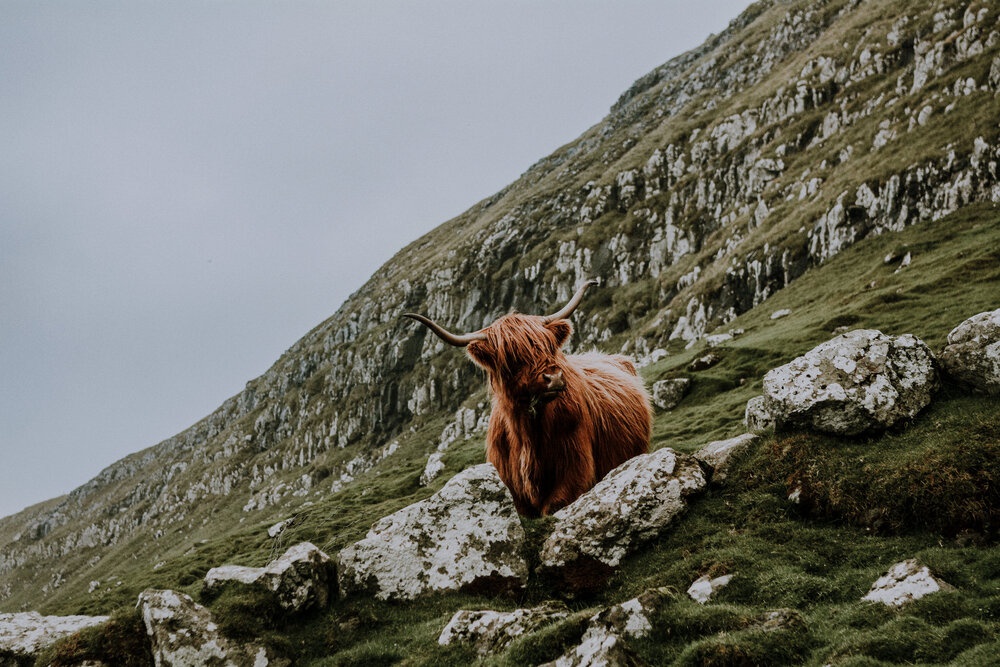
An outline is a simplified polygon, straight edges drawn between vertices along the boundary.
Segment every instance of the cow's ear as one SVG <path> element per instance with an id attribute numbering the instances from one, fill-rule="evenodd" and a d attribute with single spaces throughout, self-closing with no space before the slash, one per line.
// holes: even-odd
<path id="1" fill-rule="evenodd" d="M 572 324 L 567 320 L 561 319 L 549 323 L 545 326 L 554 334 L 556 341 L 558 347 L 562 347 L 569 338 L 572 333 Z"/>
<path id="2" fill-rule="evenodd" d="M 472 341 L 466 348 L 466 352 L 475 364 L 486 370 L 489 370 L 496 366 L 492 348 L 482 341 Z"/>

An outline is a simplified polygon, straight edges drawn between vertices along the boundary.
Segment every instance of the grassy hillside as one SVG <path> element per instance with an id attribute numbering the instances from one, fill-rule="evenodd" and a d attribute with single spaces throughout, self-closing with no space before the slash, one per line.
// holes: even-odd
<path id="1" fill-rule="evenodd" d="M 489 658 L 485 664 L 522 665 L 553 659 L 580 637 L 589 614 L 652 588 L 666 587 L 671 601 L 654 622 L 654 634 L 632 646 L 650 664 L 715 665 L 767 664 L 862 665 L 895 664 L 987 665 L 1000 647 L 1000 554 L 995 546 L 1000 496 L 1000 397 L 968 396 L 946 382 L 932 405 L 911 423 L 880 437 L 844 439 L 800 433 L 773 434 L 740 465 L 727 486 L 702 496 L 672 532 L 629 559 L 599 596 L 567 600 L 574 615 L 514 644 L 506 654 Z M 656 416 L 654 444 L 692 452 L 710 440 L 740 433 L 745 400 L 759 392 L 763 373 L 831 337 L 837 327 L 877 328 L 891 334 L 914 333 L 938 351 L 951 328 L 970 315 L 1000 306 L 1000 208 L 983 203 L 941 221 L 862 241 L 729 325 L 746 333 L 715 349 L 722 361 L 708 370 L 691 372 L 688 363 L 705 352 L 703 344 L 679 351 L 645 370 L 646 379 L 692 377 L 692 390 L 677 409 Z M 535 581 L 517 599 L 444 594 L 412 602 L 338 601 L 327 611 L 291 623 L 270 611 L 267 601 L 228 594 L 210 603 L 233 637 L 263 637 L 302 665 L 471 664 L 476 658 L 471 648 L 437 646 L 436 638 L 456 609 L 512 609 L 561 596 Z M 331 553 L 362 536 L 371 522 L 434 491 L 417 486 L 423 459 L 405 457 L 360 479 L 361 491 L 331 497 L 298 513 L 292 526 L 278 540 L 267 539 L 262 525 L 246 526 L 232 535 L 193 541 L 184 554 L 153 573 L 138 565 L 117 571 L 124 583 L 95 600 L 69 601 L 55 611 L 76 612 L 118 605 L 126 617 L 140 588 L 169 585 L 199 597 L 200 578 L 209 567 L 227 562 L 262 565 L 295 541 L 310 540 Z M 896 611 L 860 601 L 870 585 L 894 563 L 915 556 L 955 588 Z M 731 584 L 704 608 L 683 593 L 699 575 L 735 574 Z M 469 440 L 450 448 L 445 459 L 450 473 L 482 459 L 482 441 Z M 768 610 L 793 609 L 798 622 L 776 634 L 752 629 L 753 620 Z M 911 251 L 913 264 L 900 271 L 884 257 Z M 544 535 L 545 520 L 524 520 L 530 535 Z M 800 504 L 787 500 L 792 487 L 806 485 Z M 772 321 L 771 312 L 790 308 L 791 315 Z"/>
<path id="2" fill-rule="evenodd" d="M 461 407 L 481 419 L 489 408 L 483 379 L 460 351 L 446 347 L 401 314 L 418 310 L 457 330 L 474 330 L 506 311 L 551 312 L 589 275 L 603 278 L 574 315 L 574 347 L 660 359 L 642 370 L 646 379 L 691 378 L 691 390 L 678 407 L 655 418 L 653 446 L 692 452 L 708 442 L 741 433 L 745 402 L 761 392 L 763 374 L 849 327 L 915 334 L 939 352 L 950 329 L 972 314 L 1000 307 L 1000 32 L 996 6 L 976 1 L 761 0 L 711 40 L 642 77 L 620 98 L 603 121 L 537 163 L 513 184 L 403 249 L 333 315 L 293 345 L 265 374 L 185 432 L 116 463 L 72 493 L 0 521 L 0 609 L 56 613 L 119 613 L 117 625 L 60 648 L 69 655 L 129 633 L 137 594 L 145 588 L 174 588 L 198 597 L 208 568 L 226 563 L 262 566 L 296 542 L 309 540 L 331 554 L 364 536 L 373 521 L 435 492 L 456 472 L 483 460 L 483 435 L 457 439 L 444 454 L 445 472 L 427 487 L 418 482 L 426 462 Z M 928 411 L 880 438 L 842 439 L 795 433 L 771 435 L 740 465 L 729 486 L 701 497 L 674 531 L 627 561 L 602 594 L 568 601 L 575 614 L 487 662 L 522 665 L 552 659 L 577 638 L 591 612 L 651 588 L 665 588 L 672 601 L 637 652 L 652 664 L 982 664 L 996 653 L 1000 595 L 996 554 L 999 400 L 965 395 L 946 383 Z M 437 647 L 436 637 L 457 608 L 528 606 L 560 594 L 534 581 L 517 600 L 445 595 L 410 603 L 336 602 L 329 611 L 290 624 L 264 600 L 230 594 L 209 602 L 233 637 L 261 636 L 301 664 L 469 664 L 470 649 Z M 957 589 L 896 613 L 858 602 L 870 584 L 895 561 L 917 556 Z M 686 599 L 686 586 L 705 573 L 733 573 L 733 583 L 705 609 Z M 753 618 L 778 607 L 794 610 L 792 628 L 770 636 L 753 629 Z M 702 338 L 715 329 L 742 333 L 711 351 Z M 719 362 L 696 372 L 690 364 L 710 351 Z M 525 521 L 529 534 L 541 540 L 548 523 Z M 270 525 L 291 520 L 279 537 L 267 537 Z"/>

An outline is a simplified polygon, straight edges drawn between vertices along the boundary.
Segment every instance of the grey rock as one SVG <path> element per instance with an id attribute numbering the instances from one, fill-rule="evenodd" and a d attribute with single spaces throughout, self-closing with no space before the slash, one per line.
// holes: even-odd
<path id="1" fill-rule="evenodd" d="M 482 464 L 465 470 L 447 482 L 444 487 L 430 498 L 407 507 L 375 523 L 365 538 L 341 551 L 338 556 L 338 575 L 342 595 L 369 593 L 380 599 L 411 599 L 425 593 L 469 588 L 506 589 L 522 587 L 527 580 L 528 568 L 520 553 L 525 536 L 511 496 L 491 464 Z"/>
<path id="2" fill-rule="evenodd" d="M 238 644 L 221 635 L 211 612 L 183 593 L 167 590 L 149 590 L 140 593 L 138 603 L 152 646 L 155 667 L 174 667 L 184 665 L 213 665 L 219 667 L 275 667 L 279 665 L 288 665 L 287 661 L 274 659 L 263 646 L 252 644 Z"/>
<path id="3" fill-rule="evenodd" d="M 768 372 L 764 377 L 765 407 L 779 426 L 798 426 L 841 435 L 852 435 L 886 429 L 904 418 L 912 418 L 929 403 L 938 383 L 934 358 L 925 344 L 912 335 L 889 336 L 875 330 L 854 330 L 820 345 L 790 363 Z"/>
<path id="4" fill-rule="evenodd" d="M 720 484 L 725 482 L 732 462 L 741 455 L 749 451 L 760 439 L 758 435 L 751 433 L 747 433 L 730 439 L 710 442 L 695 453 L 694 457 L 712 468 L 711 482 Z"/>
<path id="5" fill-rule="evenodd" d="M 708 353 L 694 360 L 689 365 L 687 370 L 694 372 L 705 370 L 715 365 L 721 361 L 722 357 L 714 352 L 708 352 Z"/>
<path id="6" fill-rule="evenodd" d="M 950 585 L 934 577 L 927 566 L 920 564 L 916 559 L 910 559 L 893 565 L 887 573 L 873 584 L 869 592 L 862 599 L 866 601 L 881 603 L 893 607 L 900 607 L 910 602 L 934 593 L 953 589 Z"/>
<path id="7" fill-rule="evenodd" d="M 627 645 L 627 639 L 647 637 L 653 630 L 652 617 L 672 596 L 667 589 L 650 589 L 637 597 L 605 609 L 591 617 L 587 628 L 579 644 L 570 649 L 554 662 L 547 664 L 559 667 L 611 665 L 640 665 L 644 664 Z"/>
<path id="8" fill-rule="evenodd" d="M 650 589 L 635 598 L 608 608 L 598 613 L 590 619 L 591 627 L 599 625 L 604 626 L 609 632 L 625 638 L 640 638 L 648 636 L 653 630 L 651 616 L 664 606 L 672 597 L 667 588 Z"/>
<path id="9" fill-rule="evenodd" d="M 671 379 L 661 380 L 653 383 L 651 387 L 651 399 L 654 405 L 662 410 L 670 410 L 677 406 L 681 401 L 689 389 L 691 384 L 691 380 L 686 378 Z"/>
<path id="10" fill-rule="evenodd" d="M 332 572 L 333 564 L 329 556 L 312 544 L 304 542 L 290 548 L 280 557 L 265 567 L 259 568 L 231 565 L 212 568 L 205 577 L 204 588 L 210 593 L 215 593 L 231 582 L 238 582 L 246 586 L 256 587 L 275 594 L 279 603 L 286 611 L 299 612 L 314 608 L 326 608 L 330 595 L 329 588 L 335 577 Z"/>
<path id="11" fill-rule="evenodd" d="M 99 625 L 107 621 L 109 617 L 76 615 L 72 616 L 43 616 L 36 611 L 19 613 L 0 613 L 0 660 L 5 652 L 19 660 L 30 661 L 39 652 L 59 640 L 83 629 Z"/>
<path id="12" fill-rule="evenodd" d="M 556 521 L 553 531 L 542 546 L 541 567 L 546 574 L 561 579 L 571 590 L 587 590 L 600 585 L 626 555 L 633 552 L 646 542 L 664 532 L 687 507 L 688 498 L 705 487 L 706 481 L 700 465 L 693 457 L 678 453 L 668 447 L 652 453 L 638 456 L 624 463 L 610 473 L 593 488 L 569 505 L 553 515 Z"/>
<path id="13" fill-rule="evenodd" d="M 746 406 L 743 423 L 748 431 L 755 434 L 760 434 L 772 429 L 775 427 L 775 420 L 773 415 L 768 411 L 767 404 L 767 400 L 765 396 L 761 395 L 749 399 Z"/>
<path id="14" fill-rule="evenodd" d="M 687 591 L 689 597 L 700 604 L 706 604 L 714 595 L 717 592 L 729 584 L 732 579 L 733 575 L 725 575 L 714 578 L 704 575 L 691 584 Z"/>
<path id="15" fill-rule="evenodd" d="M 605 667 L 609 666 L 624 667 L 638 667 L 647 664 L 638 657 L 626 644 L 621 636 L 603 624 L 593 624 L 585 631 L 580 643 L 552 662 L 544 664 L 540 667 Z"/>
<path id="16" fill-rule="evenodd" d="M 946 373 L 963 384 L 977 391 L 989 394 L 1000 394 L 1000 309 L 992 311 L 980 313 L 964 321 L 948 334 L 948 344 L 940 354 L 940 362 Z"/>
<path id="17" fill-rule="evenodd" d="M 478 653 L 482 656 L 502 651 L 513 641 L 540 628 L 549 623 L 567 616 L 569 611 L 562 603 L 549 603 L 538 607 L 517 609 L 509 612 L 486 610 L 472 611 L 463 609 L 455 613 L 451 620 L 439 636 L 438 643 L 443 646 L 459 642 L 471 643 L 475 645 Z"/>

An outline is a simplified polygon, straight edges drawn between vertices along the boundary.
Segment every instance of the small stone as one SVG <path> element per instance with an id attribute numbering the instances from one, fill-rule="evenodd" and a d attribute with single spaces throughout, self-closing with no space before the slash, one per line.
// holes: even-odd
<path id="1" fill-rule="evenodd" d="M 775 421 L 773 415 L 768 411 L 766 397 L 762 395 L 749 399 L 746 406 L 743 424 L 750 433 L 756 434 L 760 434 L 775 428 Z"/>
<path id="2" fill-rule="evenodd" d="M 717 354 L 712 351 L 696 359 L 689 364 L 688 370 L 695 372 L 705 370 L 715 365 L 721 361 L 721 357 Z"/>
<path id="3" fill-rule="evenodd" d="M 687 592 L 689 597 L 700 604 L 706 604 L 716 592 L 720 590 L 729 584 L 733 575 L 725 575 L 714 578 L 704 575 L 691 584 Z"/>
<path id="4" fill-rule="evenodd" d="M 677 378 L 675 379 L 667 379 L 654 382 L 651 387 L 651 399 L 654 405 L 662 410 L 671 410 L 679 404 L 689 389 L 692 381 L 688 378 Z"/>
<path id="5" fill-rule="evenodd" d="M 694 457 L 710 466 L 712 470 L 711 481 L 715 484 L 720 484 L 726 481 L 732 461 L 752 448 L 760 440 L 759 436 L 753 433 L 748 433 L 730 439 L 710 442 L 695 453 Z"/>
<path id="6" fill-rule="evenodd" d="M 930 594 L 946 590 L 952 590 L 951 586 L 935 578 L 931 573 L 928 567 L 921 565 L 916 559 L 910 559 L 896 564 L 882 577 L 875 582 L 868 594 L 861 598 L 866 601 L 877 602 L 894 607 L 899 607 Z"/>
<path id="7" fill-rule="evenodd" d="M 588 667 L 609 666 L 613 665 L 617 667 L 638 667 L 645 664 L 632 650 L 627 647 L 623 639 L 619 635 L 603 625 L 591 625 L 583 635 L 579 644 L 551 663 L 545 663 L 539 667 Z"/>

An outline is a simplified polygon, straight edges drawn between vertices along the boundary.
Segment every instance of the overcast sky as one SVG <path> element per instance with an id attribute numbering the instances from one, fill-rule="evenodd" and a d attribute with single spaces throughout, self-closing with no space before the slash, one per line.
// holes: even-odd
<path id="1" fill-rule="evenodd" d="M 632 81 L 722 29 L 750 3 L 744 0 L 327 1 L 181 0 L 67 1 L 3 0 L 0 11 L 0 517 L 74 489 L 115 461 L 179 432 L 210 412 L 274 363 L 283 351 L 325 318 L 401 247 L 513 181 L 530 165 L 598 122 Z"/>

